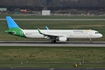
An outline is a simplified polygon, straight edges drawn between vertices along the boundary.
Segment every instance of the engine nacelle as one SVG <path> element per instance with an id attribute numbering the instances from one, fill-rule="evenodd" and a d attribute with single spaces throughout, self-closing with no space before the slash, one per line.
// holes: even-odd
<path id="1" fill-rule="evenodd" d="M 67 38 L 65 37 L 59 37 L 58 40 L 62 42 L 66 42 L 67 40 Z"/>

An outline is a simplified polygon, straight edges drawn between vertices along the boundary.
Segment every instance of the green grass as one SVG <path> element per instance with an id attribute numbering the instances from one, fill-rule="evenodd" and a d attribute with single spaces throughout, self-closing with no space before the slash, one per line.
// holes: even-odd
<path id="1" fill-rule="evenodd" d="M 103 34 L 103 37 L 98 39 L 94 39 L 92 40 L 99 41 L 105 41 L 105 21 L 101 21 L 103 20 L 99 21 L 100 20 L 94 21 L 74 21 L 64 20 L 66 21 L 62 20 L 63 21 L 59 20 L 54 21 L 50 20 L 49 21 L 45 20 L 41 20 L 39 21 L 37 20 L 33 21 L 35 20 L 31 21 L 22 21 L 18 20 L 16 21 L 19 26 L 24 29 L 35 29 L 40 28 L 41 29 L 45 29 L 45 26 L 47 26 L 51 29 L 89 29 L 96 30 Z M 32 41 L 38 40 L 40 39 L 30 39 L 22 38 L 11 35 L 4 33 L 4 31 L 8 29 L 7 26 L 7 25 L 6 21 L 0 21 L 0 40 L 7 41 L 14 40 L 21 41 L 19 40 L 24 41 L 29 40 L 27 41 L 31 40 Z M 79 40 L 77 39 L 70 39 L 74 41 Z M 89 40 L 87 39 L 78 39 L 83 41 L 84 40 Z M 39 40 L 43 40 L 44 39 L 42 39 Z"/>
<path id="2" fill-rule="evenodd" d="M 37 47 L 19 47 L 13 46 L 15 47 L 0 47 L 0 67 L 28 67 L 45 68 L 74 68 L 74 63 L 77 63 L 79 68 L 105 68 L 105 48 L 82 48 L 80 47 L 81 48 L 76 48 L 70 47 L 72 48 L 65 47 L 61 48 L 63 47 L 58 48 L 54 47 L 39 47 L 41 48 Z M 84 64 L 83 62 L 84 60 Z M 81 66 L 80 64 L 81 62 Z"/>

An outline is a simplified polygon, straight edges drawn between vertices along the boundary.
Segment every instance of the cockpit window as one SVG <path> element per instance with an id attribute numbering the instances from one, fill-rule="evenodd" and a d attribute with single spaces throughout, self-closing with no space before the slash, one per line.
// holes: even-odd
<path id="1" fill-rule="evenodd" d="M 99 34 L 99 32 L 95 32 L 95 34 Z"/>

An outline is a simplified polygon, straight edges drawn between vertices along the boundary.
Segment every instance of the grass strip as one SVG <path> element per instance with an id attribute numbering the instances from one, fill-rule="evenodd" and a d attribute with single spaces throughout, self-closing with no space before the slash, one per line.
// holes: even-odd
<path id="1" fill-rule="evenodd" d="M 105 68 L 105 48 L 97 48 L 89 47 L 91 48 L 75 47 L 77 48 L 73 47 L 58 47 L 60 48 L 54 47 L 27 47 L 23 46 L 25 47 L 16 47 L 18 46 L 11 47 L 7 46 L 9 47 L 0 47 L 0 67 L 31 67 L 44 68 L 42 67 L 46 68 L 50 67 L 51 69 L 51 67 L 58 68 L 74 68 L 74 63 L 77 63 L 79 68 Z"/>

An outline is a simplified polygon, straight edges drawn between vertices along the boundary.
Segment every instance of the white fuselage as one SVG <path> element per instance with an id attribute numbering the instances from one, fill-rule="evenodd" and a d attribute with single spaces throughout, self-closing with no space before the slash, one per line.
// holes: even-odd
<path id="1" fill-rule="evenodd" d="M 98 33 L 98 31 L 94 30 L 40 30 L 41 32 L 45 34 L 49 34 L 55 36 L 61 37 L 72 38 L 98 38 L 102 37 L 102 34 Z M 38 30 L 23 30 L 25 29 L 22 30 L 27 38 L 46 38 L 46 37 L 38 32 Z"/>

